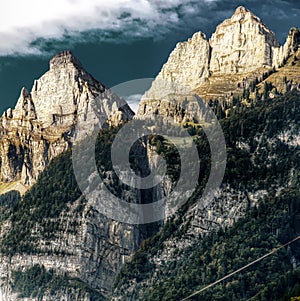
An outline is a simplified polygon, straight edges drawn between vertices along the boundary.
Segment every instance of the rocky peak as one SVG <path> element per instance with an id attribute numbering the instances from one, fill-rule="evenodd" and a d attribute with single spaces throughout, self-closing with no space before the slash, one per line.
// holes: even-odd
<path id="1" fill-rule="evenodd" d="M 247 73 L 263 67 L 272 67 L 273 63 L 272 51 L 272 47 L 279 47 L 279 44 L 274 34 L 267 26 L 262 23 L 260 19 L 251 12 L 243 7 L 239 7 L 231 18 L 226 20 L 219 25 L 209 41 L 212 48 L 212 59 L 210 65 L 210 70 L 213 72 L 226 73 Z"/>
<path id="2" fill-rule="evenodd" d="M 256 16 L 249 10 L 243 6 L 238 6 L 236 10 L 232 17 L 230 19 L 231 21 L 242 20 L 246 18 L 252 18 L 258 21 L 260 21 L 260 19 Z"/>
<path id="3" fill-rule="evenodd" d="M 143 99 L 157 99 L 165 96 L 169 94 L 185 94 L 196 86 L 203 84 L 209 76 L 210 47 L 208 42 L 204 33 L 200 32 L 196 32 L 188 41 L 178 43 L 170 55 L 168 60 L 152 85 L 152 88 L 144 95 Z"/>
<path id="4" fill-rule="evenodd" d="M 20 119 L 32 119 L 36 118 L 35 110 L 34 105 L 32 101 L 31 95 L 25 87 L 22 88 L 22 89 L 14 111 L 15 115 L 15 117 L 17 117 Z M 10 109 L 10 114 L 7 114 L 8 117 L 9 115 L 11 119 L 12 117 L 12 112 Z"/>
<path id="5" fill-rule="evenodd" d="M 79 109 L 83 109 L 91 99 L 95 98 L 106 89 L 103 85 L 94 79 L 89 73 L 85 71 L 78 59 L 74 57 L 70 51 L 63 51 L 51 59 L 50 64 L 50 70 L 45 73 L 41 78 L 35 81 L 31 92 L 31 96 L 36 108 L 37 119 L 40 121 L 45 128 L 51 125 L 56 118 L 60 119 L 59 125 L 64 126 L 70 126 L 70 122 L 72 122 L 69 117 Z"/>
<path id="6" fill-rule="evenodd" d="M 54 56 L 50 61 L 49 66 L 49 71 L 45 75 L 51 74 L 50 76 L 58 78 L 63 81 L 70 80 L 70 83 L 78 82 L 83 82 L 91 86 L 97 86 L 100 90 L 104 90 L 104 86 L 95 79 L 86 71 L 80 61 L 75 57 L 71 51 L 67 50 L 68 51 L 63 51 Z M 37 85 L 36 81 L 34 87 L 36 91 Z"/>
<path id="7" fill-rule="evenodd" d="M 236 12 L 235 10 L 234 16 L 237 15 L 244 14 L 245 16 L 245 14 L 250 12 L 248 9 L 243 6 L 240 6 L 236 8 Z"/>
<path id="8" fill-rule="evenodd" d="M 267 29 L 267 31 L 270 31 L 266 25 L 262 22 L 262 20 L 251 11 L 244 7 L 244 6 L 240 6 L 236 8 L 235 13 L 230 17 L 232 18 L 223 21 L 219 26 L 221 26 L 227 23 L 232 23 L 237 22 L 242 23 L 248 21 L 260 23 L 261 25 Z M 276 35 L 272 32 L 274 36 Z"/>
<path id="9" fill-rule="evenodd" d="M 68 65 L 72 64 L 74 66 L 81 68 L 83 68 L 81 64 L 77 58 L 73 55 L 71 51 L 67 50 L 65 51 L 63 51 L 54 56 L 50 61 L 50 69 L 61 68 L 65 68 L 67 64 Z"/>
<path id="10" fill-rule="evenodd" d="M 24 86 L 21 90 L 20 98 L 23 98 L 24 99 L 28 97 L 29 96 L 30 96 L 29 92 L 28 91 Z"/>
<path id="11" fill-rule="evenodd" d="M 83 67 L 77 58 L 69 51 L 63 51 L 50 60 L 50 69 L 39 79 L 34 81 L 31 93 L 23 87 L 15 108 L 5 112 L 0 120 L 0 182 L 12 182 L 21 181 L 21 183 L 29 186 L 33 184 L 39 175 L 53 158 L 70 147 L 76 139 L 82 139 L 90 129 L 94 128 L 99 122 L 98 116 L 103 116 L 104 122 L 115 125 L 126 119 L 131 119 L 134 114 L 127 105 L 119 109 L 123 104 L 120 99 L 101 83 L 93 78 Z M 76 124 L 84 119 L 86 126 L 79 131 L 75 131 Z"/>
<path id="12" fill-rule="evenodd" d="M 300 32 L 298 28 L 293 27 L 293 28 L 290 29 L 287 39 L 287 43 L 289 46 L 292 52 L 297 52 L 298 49 L 300 44 Z"/>
<path id="13" fill-rule="evenodd" d="M 299 31 L 292 29 L 284 46 L 280 45 L 274 33 L 262 22 L 260 18 L 244 7 L 240 6 L 236 10 L 232 17 L 222 22 L 207 42 L 205 35 L 200 32 L 195 33 L 193 37 L 184 42 L 178 43 L 170 55 L 169 58 L 152 84 L 151 89 L 144 94 L 137 116 L 145 115 L 145 112 L 156 112 L 156 108 L 150 109 L 146 108 L 152 100 L 158 100 L 172 94 L 179 94 L 196 93 L 206 100 L 226 97 L 233 94 L 240 93 L 256 78 L 260 78 L 264 73 L 274 67 L 278 68 L 291 54 L 298 46 L 300 38 Z"/>

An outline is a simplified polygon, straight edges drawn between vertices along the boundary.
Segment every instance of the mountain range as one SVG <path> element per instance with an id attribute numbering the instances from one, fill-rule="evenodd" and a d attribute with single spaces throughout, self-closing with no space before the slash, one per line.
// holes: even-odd
<path id="1" fill-rule="evenodd" d="M 70 51 L 61 52 L 51 59 L 48 72 L 35 82 L 30 92 L 24 87 L 14 109 L 8 109 L 0 119 L 0 301 L 51 300 L 182 300 L 192 293 L 229 274 L 299 235 L 300 219 L 299 187 L 300 179 L 300 109 L 300 31 L 296 28 L 291 28 L 284 45 L 280 45 L 274 33 L 256 16 L 244 7 L 238 7 L 231 18 L 221 23 L 209 40 L 199 31 L 187 41 L 178 43 L 149 89 L 142 98 L 136 116 L 125 102 L 88 73 Z M 151 169 L 160 167 L 154 152 L 162 156 L 168 165 L 167 173 L 162 182 L 150 189 L 137 189 L 122 183 L 114 171 L 110 155 L 114 140 L 124 124 L 133 124 L 141 131 L 146 130 L 145 120 L 157 119 L 161 128 L 168 119 L 185 129 L 193 139 L 200 157 L 200 171 L 196 189 L 183 206 L 162 220 L 142 225 L 125 223 L 108 217 L 88 198 L 79 190 L 72 164 L 72 151 L 75 145 L 87 145 L 90 132 L 100 129 L 95 148 L 97 168 L 104 184 L 98 185 L 93 174 L 88 180 L 90 193 L 104 189 L 103 185 L 115 196 L 129 203 L 140 204 L 154 203 L 174 190 L 180 176 L 180 156 L 174 144 L 159 135 L 150 135 L 149 139 L 140 139 L 131 149 L 131 166 L 137 174 L 145 178 Z M 300 244 L 296 242 L 244 272 L 236 275 L 191 300 L 298 300 L 300 295 Z M 224 179 L 211 201 L 203 206 L 198 206 L 211 170 L 210 145 L 203 128 L 212 126 L 210 117 L 200 112 L 200 119 L 192 118 L 194 108 L 191 99 L 196 96 L 204 100 L 218 118 L 226 140 L 227 162 Z M 170 137 L 176 136 L 180 131 L 175 128 L 168 132 Z M 87 154 L 82 160 L 88 166 L 91 159 Z M 187 165 L 191 176 L 193 176 L 193 166 Z M 109 203 L 109 198 L 102 198 L 100 202 Z M 99 117 L 106 121 L 99 126 Z M 83 120 L 85 127 L 77 129 Z M 180 140 L 184 147 L 188 143 Z"/>

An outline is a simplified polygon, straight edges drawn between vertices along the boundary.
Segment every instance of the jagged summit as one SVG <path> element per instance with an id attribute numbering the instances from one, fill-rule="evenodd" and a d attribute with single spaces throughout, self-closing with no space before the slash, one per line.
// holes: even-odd
<path id="1" fill-rule="evenodd" d="M 231 18 L 224 21 L 217 27 L 215 32 L 210 39 L 210 45 L 212 49 L 212 53 L 210 67 L 211 71 L 215 72 L 228 74 L 233 73 L 244 73 L 251 72 L 259 68 L 271 67 L 278 62 L 273 62 L 272 48 L 280 47 L 275 35 L 262 21 L 251 12 L 243 7 L 239 7 Z"/>
<path id="2" fill-rule="evenodd" d="M 231 17 L 230 20 L 243 20 L 247 18 L 251 18 L 256 21 L 262 23 L 262 20 L 250 10 L 243 6 L 238 6 L 240 7 L 237 7 L 234 13 Z"/>
<path id="3" fill-rule="evenodd" d="M 294 27 L 292 27 L 289 32 L 288 36 L 287 41 L 290 41 L 291 49 L 292 52 L 297 52 L 298 49 L 300 44 L 300 32 L 298 28 Z"/>
<path id="4" fill-rule="evenodd" d="M 29 96 L 30 94 L 26 87 L 23 87 L 21 90 L 20 97 L 21 97 L 25 98 Z"/>
<path id="5" fill-rule="evenodd" d="M 56 68 L 59 67 L 64 67 L 68 64 L 72 64 L 77 67 L 83 68 L 82 64 L 80 62 L 73 54 L 70 50 L 64 50 L 66 51 L 62 51 L 55 55 L 50 61 L 50 69 Z"/>
<path id="6" fill-rule="evenodd" d="M 261 19 L 250 10 L 246 8 L 243 6 L 238 6 L 231 18 L 224 20 L 217 28 L 217 30 L 219 26 L 222 26 L 233 23 L 237 22 L 240 24 L 241 28 L 243 24 L 249 22 L 249 21 L 255 24 L 256 23 L 262 27 L 262 31 L 270 32 L 275 38 L 275 34 L 268 28 L 268 26 L 263 23 Z M 277 44 L 279 44 L 278 41 Z"/>
<path id="7" fill-rule="evenodd" d="M 246 13 L 250 12 L 248 9 L 243 6 L 240 6 L 236 8 L 234 15 L 241 14 L 246 14 Z"/>
<path id="8" fill-rule="evenodd" d="M 50 62 L 56 60 L 62 59 L 62 58 L 69 61 L 78 60 L 73 54 L 71 51 L 72 50 L 64 50 L 57 53 L 57 54 L 53 56 L 53 57 L 50 61 Z"/>
<path id="9" fill-rule="evenodd" d="M 261 22 L 261 19 L 258 17 L 251 11 L 243 6 L 238 6 L 231 18 L 229 19 L 233 20 L 240 19 L 240 20 L 245 18 L 246 17 L 250 17 L 257 20 L 257 21 Z"/>
<path id="10" fill-rule="evenodd" d="M 66 50 L 58 53 L 50 60 L 49 65 L 49 71 L 45 73 L 43 77 L 51 76 L 54 80 L 54 78 L 62 79 L 63 80 L 69 78 L 70 80 L 70 85 L 74 85 L 74 81 L 80 82 L 81 81 L 86 83 L 91 86 L 95 86 L 97 90 L 103 91 L 105 88 L 103 84 L 98 81 L 90 74 L 86 71 L 84 67 L 79 60 L 70 50 Z M 59 82 L 55 83 L 59 85 Z M 34 86 L 35 89 L 36 82 Z"/>
<path id="11" fill-rule="evenodd" d="M 20 118 L 22 118 L 28 113 L 24 112 L 28 106 L 23 105 L 24 101 L 27 102 L 27 100 L 23 100 L 30 98 L 34 106 L 37 118 L 43 128 L 46 128 L 50 126 L 55 118 L 52 116 L 64 116 L 71 115 L 78 111 L 79 107 L 83 109 L 86 105 L 85 102 L 96 97 L 105 91 L 105 86 L 91 76 L 83 67 L 77 58 L 69 51 L 63 51 L 54 56 L 50 61 L 50 69 L 37 80 L 35 80 L 30 94 L 22 92 L 17 104 L 14 114 Z M 60 122 L 64 127 L 66 122 Z M 66 123 L 70 124 L 70 120 Z"/>
<path id="12" fill-rule="evenodd" d="M 234 93 L 239 93 L 257 77 L 261 77 L 263 73 L 274 67 L 277 68 L 298 48 L 300 37 L 295 29 L 290 32 L 285 45 L 281 46 L 276 37 L 274 32 L 267 27 L 255 14 L 243 6 L 239 6 L 231 17 L 219 24 L 209 40 L 200 32 L 195 33 L 192 37 L 185 42 L 178 43 L 170 55 L 168 60 L 152 84 L 151 88 L 145 94 L 137 115 L 144 115 L 145 109 L 145 101 L 158 100 L 170 94 L 183 94 L 182 91 L 195 92 L 203 98 L 208 100 L 225 97 Z"/>
<path id="13" fill-rule="evenodd" d="M 9 182 L 18 181 L 26 185 L 32 185 L 50 160 L 71 146 L 74 141 L 85 137 L 89 129 L 93 129 L 99 120 L 98 116 L 103 116 L 103 121 L 114 125 L 119 124 L 122 120 L 131 119 L 134 114 L 128 106 L 124 106 L 120 99 L 101 83 L 92 77 L 83 67 L 77 58 L 69 51 L 62 51 L 50 60 L 50 69 L 40 78 L 34 82 L 31 92 L 23 87 L 15 108 L 7 110 L 0 119 L 0 163 L 1 181 Z M 86 128 L 78 132 L 74 130 L 77 124 L 84 120 Z M 13 156 L 8 150 L 14 149 Z M 118 109 L 122 106 L 122 110 Z"/>

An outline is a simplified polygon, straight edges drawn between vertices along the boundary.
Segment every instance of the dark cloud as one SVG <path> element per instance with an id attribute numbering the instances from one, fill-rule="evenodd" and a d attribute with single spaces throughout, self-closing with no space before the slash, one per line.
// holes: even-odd
<path id="1" fill-rule="evenodd" d="M 238 6 L 242 5 L 251 10 L 255 14 L 262 19 L 262 20 L 269 28 L 275 32 L 280 42 L 284 42 L 288 32 L 291 27 L 300 27 L 300 1 L 269 0 L 263 1 L 259 0 L 243 1 L 234 0 L 228 1 L 217 0 L 207 3 L 197 1 L 186 4 L 181 7 L 180 14 L 182 27 L 186 33 L 192 33 L 201 30 L 209 36 L 214 32 L 216 26 L 225 19 L 230 17 Z"/>
<path id="2" fill-rule="evenodd" d="M 89 5 L 83 0 L 78 0 L 69 13 L 70 3 L 65 0 L 61 0 L 58 5 L 57 0 L 51 5 L 51 15 L 41 6 L 27 12 L 29 16 L 21 20 L 16 16 L 0 22 L 1 27 L 0 34 L 0 55 L 44 55 L 63 44 L 75 45 L 73 43 L 92 42 L 126 43 L 147 38 L 152 38 L 158 41 L 164 39 L 170 35 L 177 35 L 177 37 L 185 37 L 197 31 L 202 31 L 210 36 L 218 23 L 231 16 L 237 6 L 244 5 L 263 19 L 266 24 L 278 34 L 278 38 L 282 42 L 290 27 L 299 25 L 300 3 L 295 1 L 275 0 L 253 0 L 249 1 L 241 0 L 222 1 L 218 0 L 167 0 L 163 1 L 157 0 L 128 0 L 126 5 L 121 1 L 107 3 L 102 7 L 103 0 L 88 0 Z M 9 9 L 13 4 L 15 0 L 6 3 Z M 55 15 L 59 12 L 60 18 Z M 47 22 L 42 19 L 46 18 Z"/>
<path id="3" fill-rule="evenodd" d="M 155 77 L 177 42 L 187 40 L 195 31 L 203 31 L 209 38 L 216 26 L 225 19 L 230 17 L 238 6 L 243 5 L 255 13 L 269 28 L 275 32 L 280 42 L 284 43 L 288 32 L 291 27 L 300 27 L 300 1 L 274 0 L 253 0 L 249 1 L 225 0 L 199 0 L 195 1 L 189 0 L 184 1 L 170 0 L 161 1 L 153 0 L 153 4 L 156 9 L 152 14 L 148 14 L 148 19 L 138 18 L 129 12 L 118 14 L 121 19 L 122 26 L 115 30 L 102 30 L 96 29 L 79 32 L 75 35 L 66 32 L 60 39 L 40 37 L 31 41 L 33 49 L 38 49 L 43 54 L 19 57 L 0 57 L 0 112 L 9 106 L 13 106 L 20 92 L 21 87 L 25 85 L 30 89 L 33 80 L 47 70 L 48 61 L 55 52 L 66 49 L 71 49 L 79 58 L 87 69 L 97 78 L 104 83 L 110 86 L 132 79 L 146 77 Z M 165 16 L 164 21 L 159 20 Z"/>

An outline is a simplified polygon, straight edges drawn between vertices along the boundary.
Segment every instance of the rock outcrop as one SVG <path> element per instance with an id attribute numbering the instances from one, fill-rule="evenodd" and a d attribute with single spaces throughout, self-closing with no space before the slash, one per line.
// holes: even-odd
<path id="1" fill-rule="evenodd" d="M 0 165 L 1 177 L 0 182 L 19 182 L 26 186 L 31 186 L 36 180 L 39 175 L 53 158 L 70 147 L 75 139 L 81 139 L 85 137 L 85 129 L 75 132 L 75 127 L 78 121 L 86 120 L 86 128 L 93 128 L 101 119 L 106 124 L 117 124 L 121 121 L 132 118 L 134 114 L 127 105 L 122 106 L 121 100 L 102 84 L 85 71 L 79 61 L 74 57 L 70 51 L 64 51 L 55 56 L 50 62 L 50 70 L 39 79 L 35 81 L 31 92 L 23 88 L 15 108 L 7 110 L 0 120 L 0 135 L 1 139 L 0 146 Z"/>
<path id="2" fill-rule="evenodd" d="M 210 47 L 205 35 L 201 32 L 197 32 L 186 42 L 182 42 L 178 43 L 170 55 L 167 63 L 163 66 L 161 71 L 152 85 L 151 89 L 145 94 L 144 98 L 149 98 L 158 99 L 169 94 L 184 94 L 205 82 L 209 76 Z"/>
<path id="3" fill-rule="evenodd" d="M 152 84 L 151 88 L 144 95 L 137 113 L 140 117 L 159 108 L 156 102 L 170 95 L 175 95 L 195 93 L 206 100 L 227 97 L 240 92 L 250 84 L 256 77 L 261 78 L 263 74 L 274 67 L 279 68 L 289 56 L 297 51 L 299 43 L 299 30 L 292 28 L 285 43 L 282 47 L 277 40 L 275 34 L 256 16 L 244 7 L 238 7 L 233 16 L 220 24 L 211 38 L 207 40 L 204 34 L 200 32 L 194 34 L 188 41 L 179 43 L 169 56 L 169 58 Z"/>
<path id="4" fill-rule="evenodd" d="M 114 279 L 121 266 L 129 259 L 132 254 L 138 247 L 141 241 L 142 234 L 137 226 L 124 224 L 108 219 L 97 211 L 97 209 L 89 204 L 84 204 L 81 198 L 73 204 L 68 204 L 67 210 L 64 210 L 57 219 L 46 219 L 50 223 L 55 221 L 56 226 L 56 230 L 52 230 L 54 235 L 46 237 L 43 233 L 43 227 L 37 222 L 31 234 L 32 240 L 34 239 L 38 242 L 30 252 L 26 253 L 19 253 L 8 256 L 1 255 L 0 260 L 0 301 L 17 300 L 23 301 L 22 295 L 23 291 L 19 291 L 11 287 L 10 282 L 14 280 L 13 273 L 20 270 L 24 273 L 36 266 L 43 267 L 48 271 L 53 271 L 62 279 L 66 274 L 70 277 L 78 279 L 90 287 L 103 294 L 108 294 L 112 288 Z M 43 293 L 43 300 L 63 300 L 64 295 L 73 295 L 66 283 L 60 289 L 64 288 L 68 292 L 58 291 L 54 292 L 59 296 L 53 296 Z M 89 297 L 84 298 L 82 297 L 77 299 L 90 301 L 94 299 Z M 81 207 L 84 208 L 83 212 L 79 212 Z"/>
<path id="5" fill-rule="evenodd" d="M 258 17 L 243 7 L 239 7 L 231 18 L 226 20 L 219 25 L 210 40 L 210 45 L 212 49 L 212 54 L 210 64 L 210 71 L 213 73 L 231 74 L 232 73 L 245 73 L 254 71 L 259 68 L 265 67 L 267 68 L 273 66 L 273 62 L 272 53 L 274 48 L 280 47 L 279 43 L 276 38 L 274 33 L 265 26 Z"/>
<path id="6" fill-rule="evenodd" d="M 136 225 L 118 221 L 108 217 L 103 212 L 103 203 L 109 211 L 112 196 L 118 196 L 118 200 L 122 200 L 131 203 L 139 203 L 154 201 L 167 191 L 169 186 L 154 188 L 143 192 L 129 187 L 124 189 L 115 178 L 113 171 L 109 170 L 100 172 L 103 182 L 97 183 L 98 173 L 89 174 L 88 183 L 88 193 L 83 196 L 80 192 L 76 194 L 77 186 L 76 181 L 73 177 L 71 154 L 67 153 L 52 162 L 46 172 L 42 173 L 38 181 L 16 207 L 21 208 L 22 221 L 15 220 L 13 214 L 7 214 L 0 222 L 0 301 L 75 300 L 81 301 L 106 300 L 105 296 L 109 296 L 113 288 L 113 284 L 120 269 L 132 256 L 143 240 L 148 238 L 158 231 L 161 223 L 153 223 L 149 225 Z M 146 157 L 151 146 L 142 143 L 135 146 L 135 155 L 140 172 L 145 171 L 150 164 L 156 164 L 156 160 L 151 160 L 151 154 Z M 30 283 L 30 279 L 35 269 L 44 270 L 46 274 L 43 285 L 39 282 Z M 19 281 L 16 272 L 22 275 L 27 282 L 18 286 Z M 94 159 L 86 156 L 82 165 L 86 167 Z M 101 146 L 105 149 L 104 143 L 97 143 L 97 149 Z M 103 157 L 107 158 L 110 154 L 102 152 Z M 108 187 L 110 194 L 102 194 Z M 34 196 L 34 191 L 40 191 L 39 196 Z M 30 206 L 30 212 L 23 208 Z M 6 207 L 1 203 L 4 213 Z M 105 169 L 101 164 L 99 170 Z M 14 240 L 18 234 L 20 239 Z M 119 209 L 116 205 L 114 212 Z M 87 144 L 80 144 L 85 148 Z M 59 189 L 55 189 L 58 182 Z M 63 192 L 63 198 L 59 195 Z"/>

